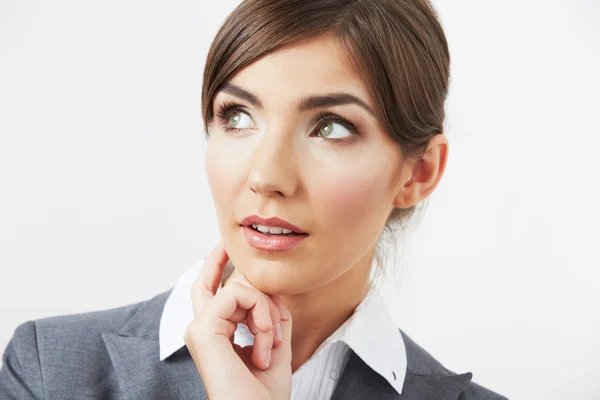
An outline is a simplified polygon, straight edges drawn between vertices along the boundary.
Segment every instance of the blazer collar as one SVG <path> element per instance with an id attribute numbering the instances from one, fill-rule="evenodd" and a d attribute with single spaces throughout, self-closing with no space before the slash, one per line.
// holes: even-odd
<path id="1" fill-rule="evenodd" d="M 348 362 L 332 396 L 332 400 L 375 398 L 385 400 L 401 400 L 420 399 L 443 400 L 457 400 L 472 379 L 472 373 L 468 372 L 457 375 L 447 370 L 426 351 L 417 344 L 406 334 L 402 330 L 398 329 L 405 344 L 408 365 L 402 393 L 399 395 L 384 381 L 382 377 L 367 366 L 356 353 L 351 352 Z"/>
<path id="2" fill-rule="evenodd" d="M 333 400 L 359 399 L 404 400 L 420 399 L 437 400 L 457 400 L 462 392 L 469 383 L 472 377 L 470 372 L 457 375 L 427 375 L 411 372 L 410 365 L 405 378 L 403 390 L 400 395 L 378 374 L 367 366 L 355 353 L 351 352 L 348 362 L 331 398 Z M 409 364 L 412 357 L 418 357 L 422 355 L 409 354 Z"/>
<path id="3" fill-rule="evenodd" d="M 102 336 L 116 373 L 118 383 L 124 399 L 154 399 L 169 398 L 180 399 L 193 398 L 208 399 L 198 372 L 186 347 L 182 347 L 166 360 L 159 361 L 159 327 L 161 315 L 166 301 L 172 290 L 170 289 L 140 304 L 137 309 L 117 333 L 103 333 Z M 366 365 L 362 359 L 352 350 L 345 368 L 333 394 L 331 399 L 340 400 L 348 398 L 407 399 L 423 398 L 441 400 L 456 400 L 472 379 L 472 372 L 455 375 L 446 370 L 443 366 L 399 329 L 405 345 L 408 365 L 404 385 L 400 396 L 382 376 Z"/>
<path id="4" fill-rule="evenodd" d="M 103 333 L 102 336 L 117 377 L 119 387 L 124 399 L 139 399 L 156 400 L 168 398 L 173 399 L 208 399 L 199 374 L 188 351 L 185 347 L 163 362 L 159 361 L 158 328 L 163 307 L 172 289 L 170 289 L 147 301 L 140 303 L 139 307 L 117 333 Z"/>

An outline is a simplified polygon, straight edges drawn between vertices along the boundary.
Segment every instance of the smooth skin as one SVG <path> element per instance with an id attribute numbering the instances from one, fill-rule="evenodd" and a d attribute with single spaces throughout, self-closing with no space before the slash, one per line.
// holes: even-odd
<path id="1" fill-rule="evenodd" d="M 222 119 L 217 116 L 210 128 L 206 159 L 206 172 L 214 202 L 222 241 L 211 255 L 196 283 L 192 289 L 195 317 L 186 334 L 186 341 L 211 399 L 235 398 L 288 399 L 291 388 L 291 374 L 310 358 L 321 343 L 350 317 L 367 292 L 375 247 L 393 207 L 407 208 L 426 198 L 440 182 L 447 161 L 448 143 L 445 135 L 435 134 L 422 158 L 410 163 L 403 159 L 399 146 L 390 137 L 374 114 L 355 104 L 342 104 L 298 110 L 299 99 L 344 92 L 358 98 L 374 111 L 373 95 L 350 67 L 337 40 L 328 34 L 257 59 L 227 81 L 255 97 L 255 104 L 237 93 L 225 90 L 216 94 L 213 105 L 216 112 L 226 103 L 237 105 L 241 109 L 231 111 Z M 253 214 L 265 217 L 277 216 L 301 228 L 310 235 L 293 249 L 279 252 L 260 250 L 248 245 L 240 224 L 245 217 Z M 250 330 L 257 333 L 254 348 L 241 350 L 231 344 L 236 325 L 245 319 Z M 218 284 L 226 258 L 230 258 L 236 270 L 223 289 L 215 297 L 211 296 Z M 333 113 L 352 123 L 359 133 L 336 121 L 316 121 L 321 115 Z M 280 344 L 275 334 L 277 323 L 281 323 L 283 340 Z M 270 366 L 265 368 L 269 346 L 271 350 Z"/>

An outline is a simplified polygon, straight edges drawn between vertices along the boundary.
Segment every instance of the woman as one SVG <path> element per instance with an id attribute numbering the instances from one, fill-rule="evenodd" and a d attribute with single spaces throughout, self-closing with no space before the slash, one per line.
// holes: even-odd
<path id="1" fill-rule="evenodd" d="M 472 373 L 456 374 L 447 370 L 394 325 L 382 302 L 372 275 L 381 276 L 383 265 L 380 245 L 383 232 L 406 222 L 420 202 L 435 189 L 444 172 L 449 144 L 443 133 L 444 105 L 449 83 L 449 53 L 444 33 L 430 4 L 419 0 L 251 0 L 242 2 L 225 21 L 211 46 L 204 72 L 202 108 L 208 142 L 206 170 L 217 213 L 221 241 L 209 256 L 182 276 L 174 288 L 147 301 L 110 310 L 29 321 L 18 327 L 4 354 L 0 380 L 0 398 L 255 399 L 497 399 L 504 398 L 471 381 Z"/>

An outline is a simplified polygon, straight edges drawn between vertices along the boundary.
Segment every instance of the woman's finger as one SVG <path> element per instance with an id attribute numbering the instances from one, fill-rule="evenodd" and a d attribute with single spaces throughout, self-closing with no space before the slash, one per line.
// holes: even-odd
<path id="1" fill-rule="evenodd" d="M 239 307 L 237 309 L 232 315 L 229 319 L 231 321 L 240 324 L 238 323 L 243 323 L 247 318 L 249 314 L 248 312 L 249 311 Z"/>
<path id="2" fill-rule="evenodd" d="M 282 338 L 280 311 L 278 307 L 268 295 L 265 295 L 267 301 L 269 306 L 269 311 L 271 318 L 273 328 L 273 332 L 272 332 L 274 336 L 273 341 L 273 345 L 276 346 L 280 345 L 282 342 Z M 255 324 L 251 312 L 246 319 L 246 324 L 249 330 L 252 334 L 256 336 L 260 330 Z"/>
<path id="3" fill-rule="evenodd" d="M 264 294 L 265 298 L 268 303 L 273 329 L 268 332 L 262 332 L 255 323 L 252 311 L 248 314 L 246 320 L 246 324 L 249 330 L 254 336 L 254 341 L 250 358 L 254 365 L 260 369 L 267 368 L 270 363 L 272 347 L 282 344 L 282 332 L 279 308 L 268 295 Z M 256 290 L 246 278 L 237 271 L 233 273 L 229 282 L 236 282 L 242 285 L 247 286 Z"/>
<path id="4" fill-rule="evenodd" d="M 254 340 L 252 349 L 252 353 L 250 358 L 257 368 L 261 368 L 268 367 L 270 360 L 270 355 L 272 348 L 281 344 L 283 342 L 276 335 L 277 330 L 280 330 L 279 311 L 273 302 L 269 299 L 268 299 L 271 306 L 270 309 L 273 328 L 270 332 L 263 332 L 255 325 L 253 314 L 249 312 L 246 319 L 246 324 L 249 330 L 254 336 Z M 274 311 L 278 316 L 272 316 Z"/>
<path id="5" fill-rule="evenodd" d="M 269 303 L 269 307 L 274 331 L 273 332 L 275 336 L 272 345 L 277 346 L 282 343 L 282 333 L 280 313 L 279 308 L 273 301 L 270 296 L 266 295 Z M 256 289 L 248 280 L 248 279 L 237 270 L 234 270 L 229 279 L 228 282 L 237 282 L 243 285 Z M 253 335 L 256 335 L 259 330 L 255 325 L 250 313 L 249 317 L 246 321 L 246 324 Z"/>
<path id="6" fill-rule="evenodd" d="M 280 347 L 284 350 L 283 352 L 277 351 L 277 353 L 283 355 L 283 359 L 277 361 L 291 362 L 291 356 L 292 352 L 291 349 L 292 327 L 292 317 L 291 313 L 280 297 L 276 295 L 272 295 L 271 298 L 273 302 L 277 307 L 279 311 L 280 315 L 281 326 L 283 339 Z"/>
<path id="7" fill-rule="evenodd" d="M 211 252 L 207 258 L 198 276 L 192 285 L 191 290 L 192 302 L 193 310 L 195 315 L 200 315 L 205 306 L 206 301 L 214 296 L 220 284 L 223 274 L 223 270 L 229 259 L 221 240 Z"/>
<path id="8" fill-rule="evenodd" d="M 226 320 L 230 320 L 231 316 L 235 313 L 238 307 L 247 310 L 251 312 L 255 323 L 258 329 L 263 332 L 268 332 L 273 328 L 270 313 L 269 303 L 266 295 L 256 289 L 232 281 L 222 288 L 211 303 L 211 314 L 213 314 L 218 318 Z"/>
<path id="9" fill-rule="evenodd" d="M 268 368 L 268 361 L 273 343 L 273 323 L 271 313 L 271 302 L 274 309 L 277 308 L 268 297 L 268 296 L 254 288 L 235 282 L 230 282 L 216 295 L 206 311 L 214 316 L 218 319 L 232 321 L 232 316 L 236 315 L 240 316 L 238 309 L 248 310 L 246 317 L 249 328 L 254 335 L 254 342 L 251 359 L 255 366 L 260 369 L 264 369 Z M 230 337 L 231 332 L 228 325 L 220 325 L 214 327 L 214 332 L 223 335 Z"/>
<path id="10" fill-rule="evenodd" d="M 266 298 L 269 305 L 269 310 L 271 317 L 273 329 L 268 332 L 263 332 L 256 326 L 252 313 L 248 313 L 246 321 L 248 327 L 250 331 L 254 336 L 254 342 L 252 350 L 251 360 L 257 368 L 268 367 L 270 364 L 272 348 L 278 346 L 282 343 L 282 331 L 280 315 L 280 311 L 278 307 L 273 301 L 270 296 L 265 295 Z"/>
<path id="11" fill-rule="evenodd" d="M 200 274 L 203 287 L 214 295 L 216 292 L 221 282 L 223 275 L 223 271 L 229 259 L 228 255 L 221 240 L 210 253 Z"/>
<path id="12" fill-rule="evenodd" d="M 251 359 L 253 363 L 257 368 L 262 369 L 267 369 L 270 365 L 271 357 L 272 353 L 273 343 L 274 336 L 272 331 L 266 332 L 259 331 L 254 338 L 254 343 L 252 349 Z"/>

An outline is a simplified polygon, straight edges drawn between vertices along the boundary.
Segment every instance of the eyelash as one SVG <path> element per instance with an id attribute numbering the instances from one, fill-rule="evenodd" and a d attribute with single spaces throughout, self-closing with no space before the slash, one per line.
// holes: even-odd
<path id="1" fill-rule="evenodd" d="M 355 139 L 355 136 L 360 136 L 358 129 L 348 120 L 334 113 L 328 112 L 320 112 L 318 117 L 313 121 L 312 126 L 324 122 L 334 122 L 343 126 L 353 134 L 353 137 L 349 137 L 345 139 L 333 139 L 325 137 L 320 138 L 325 142 L 337 142 L 337 143 L 349 141 Z M 220 122 L 223 126 L 223 129 L 228 132 L 244 129 L 245 128 L 234 128 L 227 126 L 231 112 L 242 112 L 250 115 L 241 105 L 232 102 L 224 101 L 215 112 L 215 115 L 219 118 Z M 319 125 L 316 131 L 321 127 Z"/>

